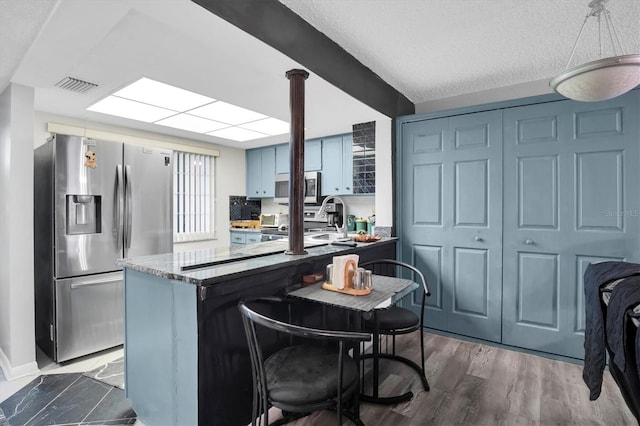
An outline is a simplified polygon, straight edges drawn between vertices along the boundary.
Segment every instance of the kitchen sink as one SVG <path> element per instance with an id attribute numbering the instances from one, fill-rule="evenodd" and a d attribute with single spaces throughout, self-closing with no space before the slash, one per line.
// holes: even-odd
<path id="1" fill-rule="evenodd" d="M 304 237 L 304 241 L 313 243 L 314 242 L 323 242 L 330 243 L 334 241 L 350 241 L 352 238 L 344 238 L 342 233 L 334 232 L 320 232 L 316 233 L 305 233 Z M 278 241 L 288 241 L 290 238 L 283 238 Z"/>
<path id="2" fill-rule="evenodd" d="M 344 238 L 342 233 L 334 232 L 330 232 L 332 233 L 322 233 L 314 234 L 306 236 L 304 237 L 314 241 L 312 240 L 331 241 L 348 241 L 351 239 L 349 238 Z"/>

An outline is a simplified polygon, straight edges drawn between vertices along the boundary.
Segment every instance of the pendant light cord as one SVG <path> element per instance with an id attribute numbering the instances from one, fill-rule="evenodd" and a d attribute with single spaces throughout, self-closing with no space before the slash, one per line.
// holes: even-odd
<path id="1" fill-rule="evenodd" d="M 604 13 L 604 19 L 613 50 L 614 56 L 617 56 L 624 53 L 624 49 L 616 31 L 610 13 L 604 4 L 610 0 L 593 0 L 588 5 L 591 9 L 586 15 L 577 38 L 574 44 L 568 61 L 565 67 L 565 71 L 568 70 L 575 55 L 577 47 L 589 18 L 593 16 L 597 17 L 598 21 L 598 31 L 599 53 L 599 57 L 603 58 L 602 27 L 601 17 Z"/>

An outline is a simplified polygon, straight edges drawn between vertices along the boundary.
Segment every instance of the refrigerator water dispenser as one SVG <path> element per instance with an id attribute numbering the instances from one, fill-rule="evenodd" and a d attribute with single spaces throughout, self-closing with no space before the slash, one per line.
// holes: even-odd
<path id="1" fill-rule="evenodd" d="M 83 195 L 66 195 L 67 234 L 71 235 L 82 234 L 93 234 L 101 232 L 101 196 Z"/>

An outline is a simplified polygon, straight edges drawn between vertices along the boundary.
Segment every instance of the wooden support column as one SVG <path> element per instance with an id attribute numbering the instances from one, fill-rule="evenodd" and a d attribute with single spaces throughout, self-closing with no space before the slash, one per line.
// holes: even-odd
<path id="1" fill-rule="evenodd" d="M 305 82 L 309 75 L 307 71 L 299 69 L 293 69 L 285 73 L 290 82 L 290 111 L 291 115 L 290 136 L 290 143 L 289 208 L 289 249 L 286 254 L 298 255 L 305 254 L 304 245 L 304 228 L 303 219 L 304 197 L 304 146 Z"/>

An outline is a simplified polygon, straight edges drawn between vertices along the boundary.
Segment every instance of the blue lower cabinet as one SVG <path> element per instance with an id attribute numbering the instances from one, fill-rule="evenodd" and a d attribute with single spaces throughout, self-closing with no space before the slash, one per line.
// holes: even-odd
<path id="1" fill-rule="evenodd" d="M 246 236 L 246 244 L 258 243 L 262 241 L 262 234 L 260 233 L 248 233 Z"/>
<path id="2" fill-rule="evenodd" d="M 125 358 L 125 386 L 127 398 L 133 402 L 133 406 L 141 422 L 148 425 L 198 425 L 199 402 L 198 397 L 198 358 L 197 345 L 198 341 L 197 292 L 198 287 L 128 269 L 125 269 L 125 342 L 124 346 Z"/>
<path id="3" fill-rule="evenodd" d="M 243 231 L 239 231 L 232 230 L 230 233 L 230 243 L 232 246 L 250 244 L 257 243 L 262 241 L 262 234 L 259 232 Z"/>

